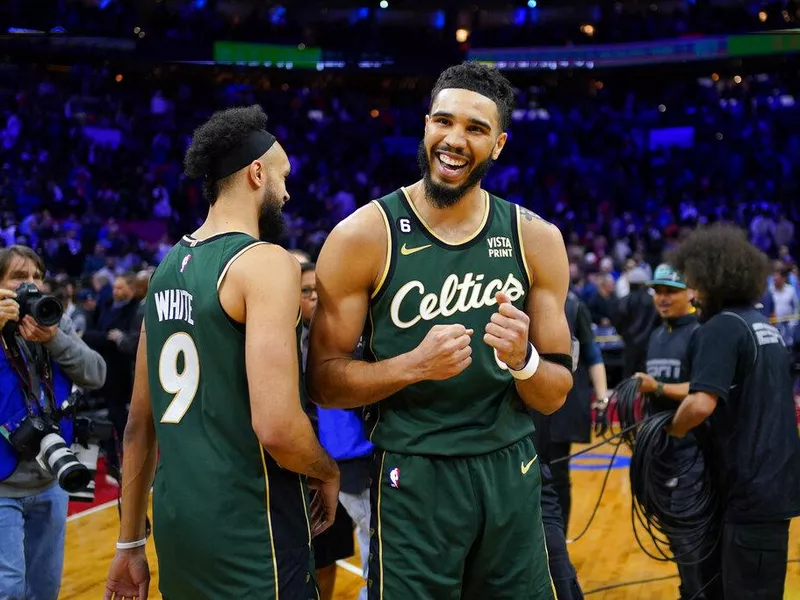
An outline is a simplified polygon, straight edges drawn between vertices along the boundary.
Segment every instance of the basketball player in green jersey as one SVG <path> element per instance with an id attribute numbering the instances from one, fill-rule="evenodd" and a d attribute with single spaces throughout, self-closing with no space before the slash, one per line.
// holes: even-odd
<path id="1" fill-rule="evenodd" d="M 107 583 L 106 598 L 147 598 L 149 575 L 144 549 L 147 499 L 159 453 L 154 489 L 154 531 L 159 570 L 159 587 L 166 600 L 232 599 L 309 600 L 318 598 L 311 545 L 313 536 L 334 522 L 339 484 L 338 467 L 319 444 L 300 401 L 299 340 L 300 264 L 280 247 L 258 241 L 282 223 L 281 207 L 288 199 L 285 182 L 291 168 L 285 152 L 265 128 L 266 116 L 258 106 L 221 111 L 196 130 L 184 161 L 188 177 L 205 176 L 204 192 L 211 205 L 205 222 L 171 249 L 151 279 L 136 364 L 136 377 L 124 449 L 121 533 Z M 319 489 L 314 502 L 309 506 L 307 484 Z"/>
<path id="2" fill-rule="evenodd" d="M 569 278 L 565 247 L 559 230 L 526 210 L 481 190 L 480 181 L 504 147 L 515 96 L 508 82 L 494 69 L 467 63 L 446 69 L 435 86 L 419 155 L 423 180 L 366 205 L 336 227 L 327 240 L 317 263 L 318 304 L 311 328 L 308 383 L 312 399 L 321 405 L 342 408 L 365 406 L 370 437 L 378 449 L 372 477 L 372 540 L 369 569 L 370 600 L 553 599 L 540 508 L 541 476 L 532 439 L 533 425 L 526 406 L 549 415 L 562 405 L 571 386 L 571 338 L 564 310 Z M 352 353 L 364 328 L 367 334 L 369 361 L 352 360 Z"/>

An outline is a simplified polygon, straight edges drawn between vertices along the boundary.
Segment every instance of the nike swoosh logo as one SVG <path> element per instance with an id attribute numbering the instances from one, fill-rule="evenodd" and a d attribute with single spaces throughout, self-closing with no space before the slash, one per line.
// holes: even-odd
<path id="1" fill-rule="evenodd" d="M 411 255 L 415 253 L 426 249 L 432 246 L 430 244 L 414 248 L 407 248 L 405 243 L 401 248 L 401 254 L 405 256 Z"/>
<path id="2" fill-rule="evenodd" d="M 533 464 L 537 459 L 538 455 L 537 456 L 526 464 L 522 463 L 521 464 L 521 471 L 523 475 L 527 474 Z"/>

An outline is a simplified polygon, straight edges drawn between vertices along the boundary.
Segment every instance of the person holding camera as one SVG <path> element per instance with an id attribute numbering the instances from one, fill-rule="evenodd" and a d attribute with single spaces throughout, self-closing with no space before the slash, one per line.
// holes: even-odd
<path id="1" fill-rule="evenodd" d="M 106 366 L 102 358 L 82 341 L 57 300 L 40 292 L 45 268 L 42 260 L 30 247 L 13 246 L 0 250 L 0 339 L 3 352 L 0 356 L 0 588 L 4 599 L 57 600 L 61 579 L 69 492 L 85 487 L 92 475 L 69 450 L 73 435 L 69 410 L 74 402 L 73 385 L 88 389 L 100 388 L 105 381 Z"/>

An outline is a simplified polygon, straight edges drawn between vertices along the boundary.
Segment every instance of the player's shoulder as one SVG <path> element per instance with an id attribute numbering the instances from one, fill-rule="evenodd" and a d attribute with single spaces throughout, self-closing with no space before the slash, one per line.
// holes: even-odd
<path id="1" fill-rule="evenodd" d="M 228 277 L 248 286 L 260 282 L 274 281 L 279 278 L 300 279 L 301 265 L 297 258 L 292 255 L 280 245 L 264 242 L 256 242 L 244 249 L 230 265 Z"/>
<path id="2" fill-rule="evenodd" d="M 521 235 L 526 254 L 530 257 L 539 253 L 558 252 L 566 253 L 564 238 L 559 228 L 554 224 L 546 220 L 529 209 L 518 205 L 513 205 L 511 210 L 517 210 L 520 224 Z"/>
<path id="3" fill-rule="evenodd" d="M 521 225 L 521 229 L 526 239 L 535 237 L 539 238 L 543 236 L 547 239 L 557 240 L 563 244 L 563 238 L 560 230 L 556 225 L 540 216 L 540 215 L 528 208 L 490 194 L 494 201 L 510 206 L 510 211 L 516 211 Z"/>
<path id="4" fill-rule="evenodd" d="M 331 231 L 328 239 L 334 243 L 353 244 L 360 248 L 367 247 L 375 243 L 385 244 L 387 224 L 387 215 L 378 200 L 373 200 L 360 208 L 338 223 Z"/>

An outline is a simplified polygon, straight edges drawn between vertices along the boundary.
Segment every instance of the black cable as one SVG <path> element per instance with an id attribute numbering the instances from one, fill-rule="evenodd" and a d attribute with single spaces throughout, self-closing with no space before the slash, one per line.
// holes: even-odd
<path id="1" fill-rule="evenodd" d="M 624 380 L 617 385 L 609 399 L 609 411 L 613 407 L 616 412 L 618 422 L 621 429 L 620 434 L 620 443 L 625 443 L 629 449 L 633 448 L 636 436 L 636 425 L 642 421 L 644 412 L 643 401 L 638 403 L 641 380 L 635 377 L 631 377 Z M 610 422 L 609 428 L 613 433 L 613 426 Z"/>
<path id="2" fill-rule="evenodd" d="M 585 596 L 601 592 L 633 585 L 644 584 L 668 580 L 678 578 L 678 574 L 673 575 L 664 576 L 638 580 L 622 582 L 615 584 L 609 584 L 583 592 Z"/>
<path id="3" fill-rule="evenodd" d="M 636 428 L 639 424 L 635 424 L 629 428 L 621 431 L 595 444 L 575 453 L 553 460 L 548 464 L 556 464 L 580 456 L 605 445 L 614 445 L 612 441 L 628 433 L 629 430 Z"/>
<path id="4" fill-rule="evenodd" d="M 696 445 L 670 437 L 665 428 L 673 420 L 674 412 L 661 412 L 647 418 L 640 424 L 633 448 L 629 473 L 632 493 L 632 523 L 637 543 L 648 556 L 659 561 L 673 561 L 691 565 L 706 559 L 717 545 L 721 531 L 721 498 L 712 474 L 716 473 L 710 439 L 702 426 L 693 430 Z M 642 542 L 638 528 L 644 529 L 655 545 L 655 553 L 647 549 Z M 701 549 L 704 557 L 690 562 L 689 555 L 697 556 Z M 671 540 L 679 540 L 681 548 L 672 547 Z"/>
<path id="5" fill-rule="evenodd" d="M 597 513 L 603 497 L 609 477 L 618 453 L 620 446 L 619 444 L 615 446 L 613 455 L 609 461 L 596 504 L 588 521 L 582 531 L 574 538 L 565 540 L 567 544 L 576 542 L 585 535 L 593 521 Z"/>

